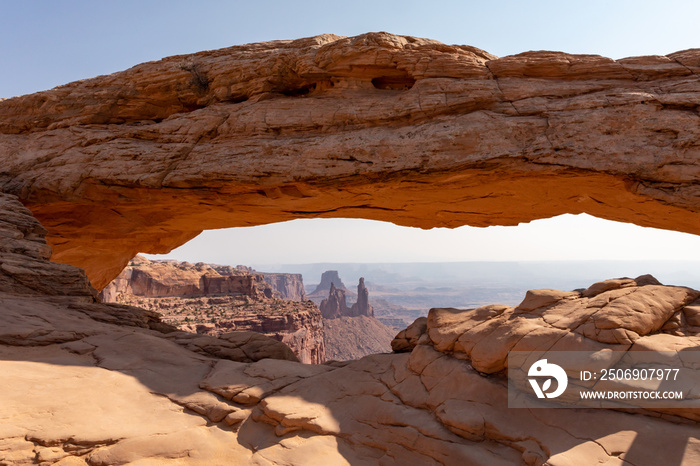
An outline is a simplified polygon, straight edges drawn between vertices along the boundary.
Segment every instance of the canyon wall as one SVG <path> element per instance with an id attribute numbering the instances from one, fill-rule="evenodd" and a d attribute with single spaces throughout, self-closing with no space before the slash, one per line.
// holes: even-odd
<path id="1" fill-rule="evenodd" d="M 165 253 L 207 229 L 255 225 L 301 218 L 334 217 L 377 219 L 420 228 L 516 224 L 566 213 L 587 213 L 601 218 L 700 234 L 699 154 L 700 50 L 614 60 L 599 56 L 540 51 L 499 58 L 476 48 L 384 33 L 371 33 L 349 38 L 327 35 L 304 39 L 243 45 L 144 63 L 127 70 L 0 102 L 0 190 L 18 195 L 48 230 L 54 260 L 83 267 L 98 290 L 115 278 L 137 252 Z"/>
<path id="2" fill-rule="evenodd" d="M 325 341 L 325 326 L 317 307 L 311 302 L 307 301 L 300 304 L 291 305 L 279 302 L 270 304 L 262 309 L 254 306 L 245 314 L 239 314 L 234 318 L 217 322 L 218 325 L 230 325 L 237 331 L 253 331 L 275 339 L 289 346 L 301 363 L 310 364 L 321 364 L 327 360 Z"/>
<path id="3" fill-rule="evenodd" d="M 101 293 L 103 300 L 110 302 L 120 302 L 120 296 L 129 294 L 146 298 L 154 298 L 174 296 L 187 297 L 221 294 L 232 294 L 246 296 L 255 299 L 273 296 L 273 289 L 260 275 L 251 273 L 247 270 L 238 269 L 226 266 L 214 266 L 203 263 L 192 264 L 187 262 L 169 261 L 152 261 L 137 255 L 128 265 Z"/>
<path id="4" fill-rule="evenodd" d="M 282 299 L 294 301 L 305 301 L 306 299 L 302 275 L 300 274 L 274 273 L 261 273 L 265 281 L 271 285 L 272 289 L 279 293 L 279 294 Z"/>
<path id="5" fill-rule="evenodd" d="M 255 332 L 265 335 L 288 345 L 301 362 L 316 364 L 325 362 L 325 346 L 321 313 L 311 301 L 294 301 L 283 299 L 276 287 L 282 287 L 283 292 L 298 297 L 303 296 L 303 285 L 300 275 L 274 274 L 260 274 L 249 268 L 174 261 L 152 261 L 137 255 L 114 281 L 109 284 L 100 294 L 103 301 L 137 306 L 161 314 L 163 321 L 180 329 L 204 335 L 220 336 L 235 332 Z"/>

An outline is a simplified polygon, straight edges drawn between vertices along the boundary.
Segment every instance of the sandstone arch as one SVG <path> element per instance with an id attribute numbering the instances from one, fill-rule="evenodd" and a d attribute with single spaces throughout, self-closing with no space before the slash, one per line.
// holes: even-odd
<path id="1" fill-rule="evenodd" d="M 613 60 L 598 56 L 533 51 L 501 59 L 469 46 L 449 46 L 430 40 L 374 33 L 350 38 L 327 35 L 305 39 L 245 45 L 142 64 L 131 69 L 0 102 L 0 190 L 18 195 L 48 230 L 54 260 L 83 267 L 97 289 L 107 284 L 136 252 L 163 253 L 183 243 L 205 229 L 252 225 L 305 217 L 360 217 L 419 227 L 509 225 L 565 213 L 588 213 L 602 218 L 699 234 L 700 49 L 667 55 Z"/>

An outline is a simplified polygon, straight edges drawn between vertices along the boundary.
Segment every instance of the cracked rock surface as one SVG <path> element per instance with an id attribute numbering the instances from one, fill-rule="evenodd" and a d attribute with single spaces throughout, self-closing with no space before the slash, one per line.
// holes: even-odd
<path id="1" fill-rule="evenodd" d="M 690 465 L 700 462 L 700 430 L 693 413 L 627 412 L 602 409 L 507 409 L 507 384 L 503 374 L 503 354 L 516 345 L 565 344 L 569 350 L 594 345 L 690 348 L 698 345 L 699 292 L 687 288 L 662 286 L 649 276 L 605 281 L 580 291 L 533 290 L 518 307 L 492 306 L 466 311 L 436 309 L 400 334 L 395 348 L 405 352 L 370 356 L 354 361 L 312 366 L 274 357 L 274 351 L 259 354 L 257 362 L 240 362 L 228 358 L 237 340 L 221 341 L 221 351 L 213 351 L 218 339 L 177 332 L 160 322 L 157 314 L 132 307 L 97 304 L 81 270 L 48 262 L 40 226 L 13 196 L 0 195 L 2 218 L 0 264 L 8 258 L 30 269 L 47 270 L 35 285 L 26 280 L 20 284 L 4 268 L 0 291 L 0 374 L 0 464 L 119 465 L 123 464 L 156 465 L 308 464 L 397 465 L 413 464 Z M 68 295 L 56 291 L 65 278 L 85 285 Z"/>
<path id="2" fill-rule="evenodd" d="M 82 267 L 98 290 L 111 281 L 137 252 L 165 253 L 207 229 L 255 225 L 300 218 L 333 217 L 377 219 L 420 228 L 516 224 L 566 213 L 586 213 L 602 218 L 698 234 L 700 206 L 698 141 L 700 137 L 700 49 L 616 60 L 599 56 L 540 51 L 499 58 L 476 48 L 384 33 L 371 33 L 349 38 L 330 35 L 294 40 L 250 44 L 151 61 L 115 74 L 83 80 L 40 93 L 0 101 L 0 189 L 18 195 L 48 230 L 55 261 Z"/>

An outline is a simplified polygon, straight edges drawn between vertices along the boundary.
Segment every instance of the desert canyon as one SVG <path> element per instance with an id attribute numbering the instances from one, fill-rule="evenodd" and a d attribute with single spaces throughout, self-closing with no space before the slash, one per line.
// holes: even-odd
<path id="1" fill-rule="evenodd" d="M 347 308 L 345 289 L 336 271 L 326 272 L 312 295 L 325 296 L 319 309 L 313 301 L 307 299 L 301 274 L 261 273 L 243 265 L 235 267 L 201 263 L 194 264 L 177 261 L 152 261 L 137 255 L 122 272 L 100 292 L 100 302 L 131 305 L 157 312 L 164 322 L 182 330 L 203 335 L 219 336 L 233 332 L 248 331 L 263 334 L 286 344 L 302 363 L 312 364 L 357 359 L 370 354 L 390 352 L 392 339 L 397 333 L 374 318 L 368 291 L 362 279 L 358 285 L 358 302 Z M 332 273 L 342 288 L 336 289 L 332 281 L 324 282 Z"/>
<path id="2" fill-rule="evenodd" d="M 599 56 L 540 51 L 499 58 L 477 48 L 384 33 L 371 33 L 349 38 L 330 35 L 246 45 L 168 58 L 30 95 L 0 100 L 0 374 L 0 464 L 85 465 L 377 464 L 700 465 L 700 410 L 508 408 L 507 352 L 537 349 L 547 351 L 697 351 L 700 346 L 700 291 L 660 283 L 651 275 L 603 280 L 576 291 L 531 290 L 518 306 L 492 305 L 471 309 L 434 309 L 397 334 L 390 353 L 318 364 L 303 364 L 286 343 L 249 330 L 200 334 L 179 330 L 153 309 L 102 301 L 98 293 L 123 272 L 138 253 L 165 253 L 207 229 L 255 225 L 297 218 L 346 217 L 377 219 L 413 227 L 510 225 L 565 213 L 576 213 L 700 235 L 700 50 L 614 60 Z M 231 271 L 212 270 L 221 277 L 206 285 L 269 301 L 304 290 Z M 336 315 L 345 301 L 334 285 L 324 309 Z M 369 318 L 372 308 L 360 299 L 365 283 L 359 283 L 355 315 Z"/>

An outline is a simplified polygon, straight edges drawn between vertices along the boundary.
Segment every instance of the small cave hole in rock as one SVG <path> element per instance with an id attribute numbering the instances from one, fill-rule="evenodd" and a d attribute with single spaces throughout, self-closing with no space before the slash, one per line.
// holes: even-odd
<path id="1" fill-rule="evenodd" d="M 300 97 L 308 95 L 311 92 L 316 89 L 317 85 L 315 82 L 307 85 L 292 89 L 284 90 L 280 91 L 284 95 L 292 97 Z"/>
<path id="2" fill-rule="evenodd" d="M 416 81 L 416 80 L 409 76 L 380 76 L 372 79 L 372 83 L 375 88 L 382 90 L 408 90 L 412 88 Z"/>

